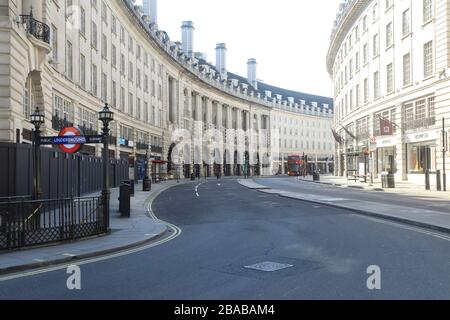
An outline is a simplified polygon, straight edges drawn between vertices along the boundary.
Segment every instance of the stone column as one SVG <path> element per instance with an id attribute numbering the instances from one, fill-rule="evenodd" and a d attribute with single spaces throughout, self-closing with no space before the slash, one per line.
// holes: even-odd
<path id="1" fill-rule="evenodd" d="M 200 94 L 196 93 L 195 96 L 195 105 L 194 103 L 195 109 L 195 121 L 202 121 L 202 96 L 201 98 Z"/>
<path id="2" fill-rule="evenodd" d="M 172 115 L 171 120 L 176 127 L 178 124 L 177 100 L 178 96 L 177 91 L 177 85 L 175 80 L 171 78 L 171 79 L 169 83 L 171 97 L 170 100 L 171 102 L 170 107 L 170 111 Z"/>
<path id="3" fill-rule="evenodd" d="M 210 98 L 206 98 L 206 123 L 208 128 L 210 128 L 212 124 L 212 100 Z"/>
<path id="4" fill-rule="evenodd" d="M 232 107 L 228 106 L 226 107 L 227 109 L 227 129 L 233 129 L 232 120 Z"/>
<path id="5" fill-rule="evenodd" d="M 217 129 L 220 130 L 222 128 L 223 116 L 222 112 L 223 104 L 219 102 L 218 101 L 216 105 L 217 107 L 217 124 L 218 122 Z"/>

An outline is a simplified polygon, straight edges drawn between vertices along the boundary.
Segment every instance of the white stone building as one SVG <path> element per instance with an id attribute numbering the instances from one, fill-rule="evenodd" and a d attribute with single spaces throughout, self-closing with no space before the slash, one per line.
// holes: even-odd
<path id="1" fill-rule="evenodd" d="M 247 79 L 226 71 L 225 45 L 218 46 L 221 66 L 215 66 L 197 57 L 203 56 L 194 52 L 193 26 L 191 22 L 183 24 L 183 38 L 189 39 L 189 52 L 184 52 L 182 43 L 173 42 L 165 32 L 157 29 L 157 17 L 155 11 L 144 15 L 142 9 L 129 0 L 105 1 L 98 0 L 82 1 L 11 0 L 0 4 L 0 141 L 14 143 L 31 143 L 32 137 L 29 115 L 37 107 L 45 113 L 46 122 L 43 134 L 49 136 L 56 135 L 63 126 L 79 126 L 85 134 L 97 134 L 100 128 L 97 112 L 108 102 L 115 113 L 115 120 L 112 125 L 112 143 L 109 153 L 116 158 L 129 159 L 131 164 L 145 157 L 146 152 L 150 151 L 153 158 L 168 162 L 168 171 L 180 170 L 186 176 L 195 170 L 210 174 L 217 169 L 226 174 L 241 174 L 244 165 L 250 165 L 252 174 L 272 174 L 281 157 L 273 154 L 310 152 L 312 158 L 332 157 L 331 135 L 325 134 L 332 121 L 333 108 L 331 99 L 299 93 L 285 95 L 286 90 L 259 84 L 254 70 L 254 79 Z M 277 151 L 271 142 L 279 140 L 271 130 L 283 125 L 274 123 L 278 119 L 289 120 L 291 131 L 305 123 L 318 131 L 311 139 L 309 150 L 300 129 L 295 133 L 283 134 L 281 149 Z M 81 152 L 101 156 L 101 146 L 85 145 Z M 149 2 L 149 11 L 156 7 L 156 0 Z M 314 145 L 312 141 L 320 141 L 321 145 Z M 248 66 L 256 68 L 256 61 Z M 268 88 L 274 88 L 269 96 Z"/>
<path id="2" fill-rule="evenodd" d="M 450 2 L 446 0 L 353 0 L 342 3 L 333 28 L 327 60 L 328 71 L 334 82 L 335 92 L 335 105 L 334 128 L 345 141 L 341 144 L 336 143 L 335 175 L 350 176 L 366 171 L 376 178 L 383 172 L 393 172 L 397 179 L 425 183 L 424 173 L 428 170 L 432 173 L 443 169 L 442 119 L 445 118 L 445 135 L 450 125 L 448 101 L 450 84 L 449 80 L 450 50 L 449 34 L 450 28 Z M 391 131 L 389 121 L 394 124 Z"/>

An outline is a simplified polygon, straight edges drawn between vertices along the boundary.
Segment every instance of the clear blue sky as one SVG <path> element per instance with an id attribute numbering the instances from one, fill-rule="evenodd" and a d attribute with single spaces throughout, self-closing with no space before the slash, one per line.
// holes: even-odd
<path id="1" fill-rule="evenodd" d="M 289 89 L 333 97 L 333 86 L 326 69 L 326 58 L 332 26 L 341 0 L 196 0 L 158 0 L 158 23 L 160 29 L 167 31 L 172 41 L 181 41 L 181 21 L 192 20 L 195 28 L 194 43 L 194 50 L 206 53 L 209 61 L 215 63 L 215 44 L 225 42 L 228 48 L 227 65 L 229 71 L 246 76 L 246 63 L 248 58 L 256 58 L 258 62 L 258 78 L 267 83 Z M 141 0 L 136 1 L 141 4 Z"/>

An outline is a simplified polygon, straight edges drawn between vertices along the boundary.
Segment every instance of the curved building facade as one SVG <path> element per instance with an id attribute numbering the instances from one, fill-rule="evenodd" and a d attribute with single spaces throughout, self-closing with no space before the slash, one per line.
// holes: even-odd
<path id="1" fill-rule="evenodd" d="M 36 106 L 45 112 L 46 122 L 43 135 L 54 136 L 63 126 L 79 126 L 85 134 L 97 134 L 101 128 L 96 115 L 104 103 L 109 103 L 115 113 L 110 150 L 111 156 L 129 160 L 132 165 L 143 161 L 148 151 L 155 160 L 168 164 L 164 171 L 188 177 L 192 172 L 211 175 L 218 171 L 225 175 L 242 174 L 245 169 L 252 173 L 269 175 L 283 170 L 288 153 L 305 152 L 326 171 L 334 153 L 331 135 L 327 131 L 331 126 L 333 111 L 332 99 L 285 90 L 227 72 L 226 67 L 226 48 L 224 44 L 218 44 L 219 67 L 205 61 L 205 55 L 194 52 L 193 23 L 189 21 L 182 24 L 183 43 L 172 42 L 166 32 L 158 30 L 156 12 L 145 13 L 130 0 L 110 1 L 65 1 L 19 0 L 0 5 L 1 29 L 0 78 L 2 89 L 0 93 L 0 142 L 31 143 L 32 136 L 29 116 Z M 316 135 L 307 141 L 299 129 L 280 133 L 287 123 L 293 127 L 307 121 Z M 87 145 L 82 149 L 83 153 L 100 156 L 101 146 Z M 146 3 L 146 11 L 156 8 L 155 0 Z M 30 25 L 27 21 L 37 22 L 40 31 Z M 248 68 L 256 68 L 256 61 L 252 60 Z"/>
<path id="2" fill-rule="evenodd" d="M 424 173 L 428 170 L 433 173 L 444 168 L 443 163 L 446 158 L 448 147 L 441 137 L 448 134 L 449 110 L 448 102 L 449 92 L 450 39 L 448 35 L 450 30 L 450 3 L 446 0 L 353 0 L 342 3 L 333 28 L 327 60 L 328 71 L 334 82 L 335 113 L 333 126 L 336 134 L 335 174 L 340 176 L 371 175 L 376 179 L 383 172 L 392 172 L 397 179 L 425 183 Z"/>

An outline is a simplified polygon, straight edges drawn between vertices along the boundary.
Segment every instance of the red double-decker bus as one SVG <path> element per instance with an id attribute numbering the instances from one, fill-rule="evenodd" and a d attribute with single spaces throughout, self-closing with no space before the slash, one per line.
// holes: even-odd
<path id="1" fill-rule="evenodd" d="M 291 176 L 300 176 L 305 174 L 305 169 L 306 169 L 305 165 L 304 156 L 298 155 L 289 155 L 288 158 L 288 175 Z"/>

